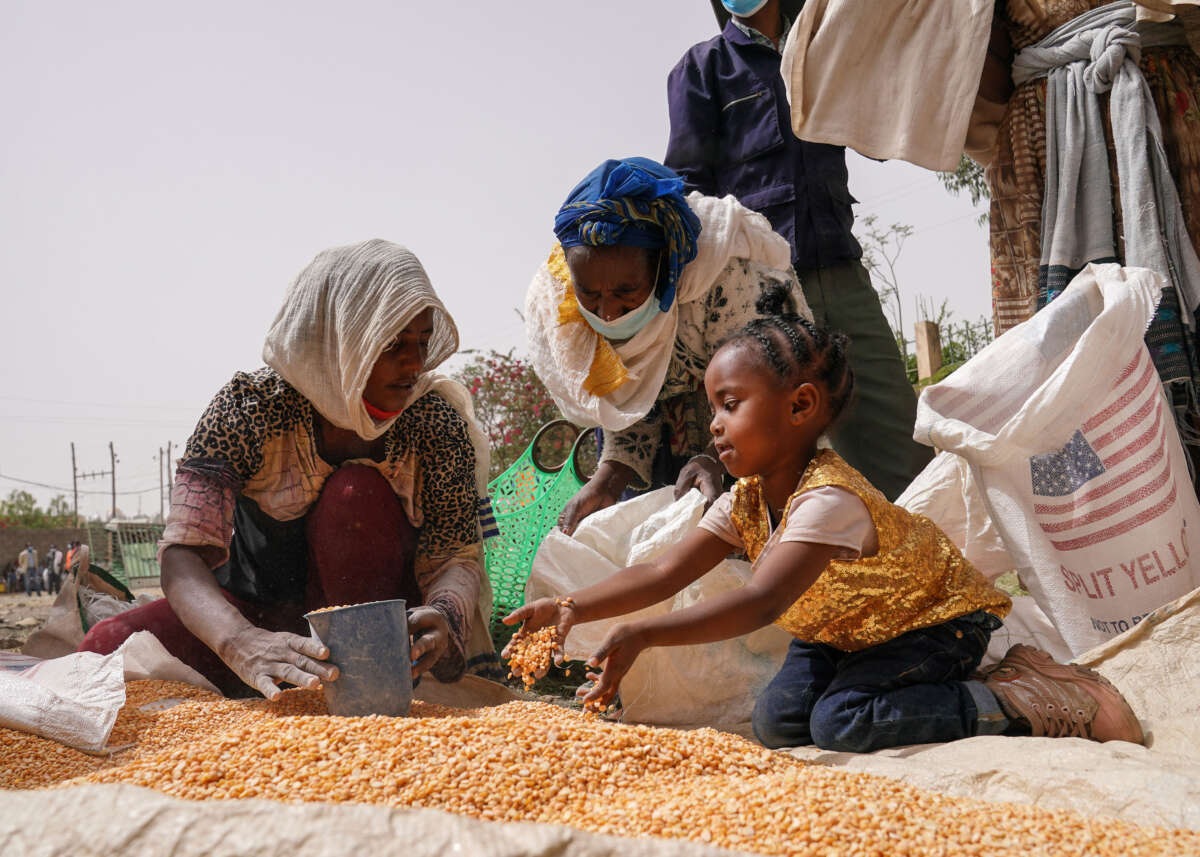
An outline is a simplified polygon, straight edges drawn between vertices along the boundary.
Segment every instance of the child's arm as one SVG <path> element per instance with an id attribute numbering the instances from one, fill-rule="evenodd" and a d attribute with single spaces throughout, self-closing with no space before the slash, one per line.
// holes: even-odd
<path id="1" fill-rule="evenodd" d="M 653 646 L 683 645 L 713 642 L 747 634 L 776 620 L 814 583 L 841 548 L 835 546 L 805 542 L 782 542 L 771 550 L 746 586 L 703 601 L 683 610 L 619 625 L 610 631 L 601 647 L 588 661 L 590 667 L 604 666 L 602 674 L 588 674 L 598 681 L 584 701 L 607 704 L 618 690 L 620 681 L 643 649 Z"/>
<path id="2" fill-rule="evenodd" d="M 575 624 L 623 615 L 652 605 L 672 596 L 713 568 L 733 550 L 730 544 L 704 529 L 697 528 L 680 542 L 653 561 L 627 567 L 594 585 L 559 599 L 543 598 L 520 607 L 502 620 L 507 625 L 523 622 L 523 631 L 532 632 L 551 624 L 558 625 L 558 640 L 563 640 L 571 627 Z M 504 655 L 509 656 L 507 646 Z"/>

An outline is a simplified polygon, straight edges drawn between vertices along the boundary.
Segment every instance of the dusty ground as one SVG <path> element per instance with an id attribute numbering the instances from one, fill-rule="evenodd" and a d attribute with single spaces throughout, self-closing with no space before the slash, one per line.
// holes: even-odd
<path id="1" fill-rule="evenodd" d="M 20 648 L 31 634 L 43 625 L 49 613 L 56 596 L 41 594 L 27 596 L 22 593 L 0 594 L 0 649 L 9 650 Z"/>
<path id="2" fill-rule="evenodd" d="M 57 597 L 56 595 L 38 594 L 27 596 L 23 593 L 2 593 L 0 597 L 0 650 L 15 650 L 21 647 L 29 636 L 44 624 Z M 134 589 L 135 596 L 144 593 L 156 596 L 161 595 L 161 589 Z"/>

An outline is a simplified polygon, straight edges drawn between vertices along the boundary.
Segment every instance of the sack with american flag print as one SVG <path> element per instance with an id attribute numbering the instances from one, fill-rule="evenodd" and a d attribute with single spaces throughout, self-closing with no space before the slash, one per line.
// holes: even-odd
<path id="1" fill-rule="evenodd" d="M 943 381 L 922 391 L 914 436 L 940 450 L 960 455 L 966 466 L 957 468 L 962 485 L 944 487 L 942 494 L 979 497 L 976 510 L 945 516 L 963 532 L 946 532 L 961 547 L 965 536 L 987 530 L 985 522 L 967 520 L 987 514 L 1023 583 L 1075 656 L 1136 625 L 1146 613 L 1200 586 L 1200 510 L 1172 411 L 1143 338 L 1160 296 L 1161 279 L 1150 270 L 1093 264 L 1084 269 L 1061 295 L 1032 318 L 1008 331 Z M 957 472 L 941 464 L 942 475 Z"/>

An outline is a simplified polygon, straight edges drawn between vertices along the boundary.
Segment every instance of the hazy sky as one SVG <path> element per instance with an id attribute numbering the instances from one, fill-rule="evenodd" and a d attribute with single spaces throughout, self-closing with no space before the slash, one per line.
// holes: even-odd
<path id="1" fill-rule="evenodd" d="M 294 275 L 322 248 L 377 236 L 406 244 L 420 257 L 459 327 L 464 348 L 524 349 L 523 327 L 516 313 L 533 271 L 552 245 L 552 218 L 566 192 L 605 157 L 663 156 L 667 131 L 665 75 L 688 47 L 717 33 L 707 0 L 416 3 L 398 2 L 102 3 L 0 0 L 0 288 L 5 347 L 0 389 L 0 495 L 25 486 L 43 503 L 59 491 L 19 484 L 14 478 L 61 486 L 70 500 L 70 442 L 75 441 L 80 471 L 108 468 L 108 442 L 116 443 L 118 492 L 118 507 L 128 515 L 158 513 L 158 449 L 169 441 L 182 445 L 206 403 L 234 371 L 259 366 L 263 338 Z M 915 227 L 899 266 L 910 321 L 916 295 L 949 299 L 958 319 L 990 312 L 987 238 L 968 201 L 948 195 L 932 174 L 903 163 L 880 164 L 849 156 L 857 213 Z M 108 514 L 108 480 L 80 481 L 80 512 Z"/>

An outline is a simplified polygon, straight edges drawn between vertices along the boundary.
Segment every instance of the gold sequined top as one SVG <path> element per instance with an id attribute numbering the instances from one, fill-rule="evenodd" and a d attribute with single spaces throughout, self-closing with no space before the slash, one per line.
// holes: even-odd
<path id="1" fill-rule="evenodd" d="M 795 500 L 805 491 L 824 486 L 836 486 L 856 494 L 866 506 L 876 529 L 879 548 L 875 555 L 855 560 L 832 560 L 811 587 L 776 620 L 776 624 L 806 642 L 824 643 L 844 651 L 857 651 L 882 643 L 909 631 L 934 625 L 982 609 L 1004 618 L 1012 602 L 984 578 L 931 520 L 892 504 L 859 473 L 832 450 L 822 450 L 812 459 L 789 501 L 776 533 L 782 532 Z M 767 507 L 758 476 L 738 480 L 734 488 L 731 518 L 753 563 L 772 546 Z"/>

